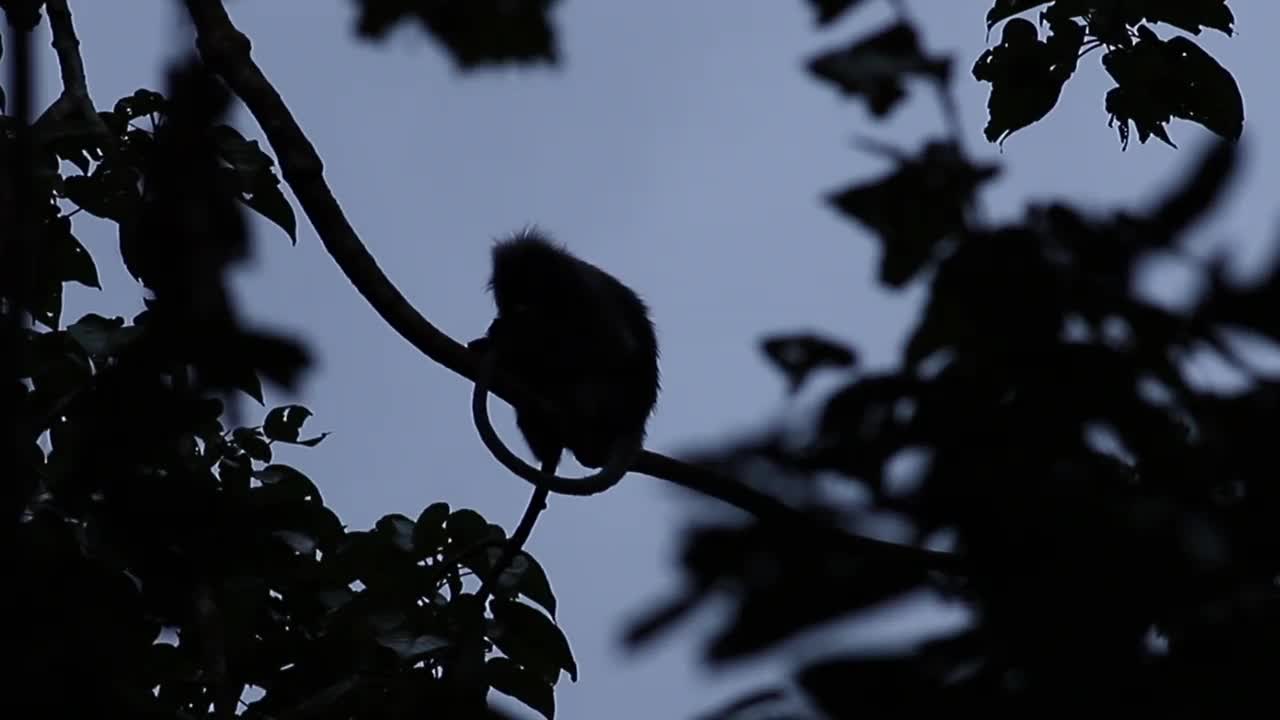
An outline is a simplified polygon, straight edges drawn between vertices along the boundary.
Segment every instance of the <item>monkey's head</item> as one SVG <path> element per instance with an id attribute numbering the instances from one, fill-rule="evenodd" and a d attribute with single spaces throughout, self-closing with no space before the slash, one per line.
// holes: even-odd
<path id="1" fill-rule="evenodd" d="M 605 466 L 619 454 L 619 444 L 642 443 L 646 425 L 659 393 L 658 349 L 656 335 L 645 304 L 634 292 L 600 268 L 577 258 L 536 230 L 526 230 L 496 244 L 492 252 L 493 270 L 489 284 L 498 314 L 483 338 L 470 344 L 493 364 L 557 408 L 564 423 L 532 410 L 517 410 L 517 425 L 543 467 L 555 467 L 563 449 L 570 449 L 581 464 L 592 468 Z"/>

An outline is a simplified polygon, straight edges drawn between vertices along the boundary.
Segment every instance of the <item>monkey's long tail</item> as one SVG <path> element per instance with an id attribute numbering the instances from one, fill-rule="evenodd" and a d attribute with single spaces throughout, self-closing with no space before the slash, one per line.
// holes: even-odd
<path id="1" fill-rule="evenodd" d="M 520 552 L 530 536 L 540 514 L 546 508 L 549 492 L 545 487 L 536 487 L 530 497 L 529 502 L 516 528 L 498 559 L 490 571 L 477 594 L 481 604 L 485 603 L 508 566 Z M 554 475 L 558 462 L 544 462 L 541 467 L 542 471 Z"/>

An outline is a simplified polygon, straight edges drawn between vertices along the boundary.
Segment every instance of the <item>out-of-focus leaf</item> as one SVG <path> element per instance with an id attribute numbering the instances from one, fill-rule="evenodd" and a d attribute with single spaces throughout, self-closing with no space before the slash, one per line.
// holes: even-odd
<path id="1" fill-rule="evenodd" d="M 786 699 L 786 694 L 781 688 L 772 688 L 754 692 L 707 713 L 700 715 L 697 720 L 735 720 L 756 717 L 756 711 L 762 711 L 764 707 L 774 703 L 778 703 Z"/>
<path id="2" fill-rule="evenodd" d="M 916 75 L 930 78 L 937 82 L 946 82 L 950 73 L 950 61 L 945 58 L 930 58 L 922 53 L 916 32 L 910 24 L 898 23 L 870 37 L 856 41 L 844 47 L 821 53 L 808 62 L 808 69 L 819 78 L 835 85 L 846 95 L 863 96 L 873 116 L 882 117 L 889 113 L 905 95 L 904 85 L 909 76 Z"/>
<path id="3" fill-rule="evenodd" d="M 859 221 L 877 233 L 882 244 L 879 280 L 892 287 L 901 287 L 922 270 L 935 255 L 939 245 L 945 238 L 963 228 L 978 187 L 996 175 L 995 166 L 972 164 L 951 145 L 943 143 L 930 143 L 917 158 L 903 158 L 895 172 L 881 179 L 849 187 L 828 196 L 828 201 L 845 214 Z M 929 206 L 929 212 L 920 212 L 921 206 Z"/>
<path id="4" fill-rule="evenodd" d="M 816 20 L 819 25 L 829 25 L 846 12 L 861 4 L 864 0 L 808 0 L 816 14 Z"/>
<path id="5" fill-rule="evenodd" d="M 469 70 L 482 66 L 512 62 L 557 62 L 557 53 L 555 39 L 549 16 L 557 0 L 448 0 L 426 3 L 390 2 L 383 0 L 356 0 L 359 6 L 358 31 L 364 37 L 381 38 L 402 21 L 417 20 L 447 49 L 459 68 Z"/>
<path id="6" fill-rule="evenodd" d="M 856 354 L 848 347 L 811 333 L 791 335 L 776 335 L 765 339 L 761 346 L 767 357 L 786 375 L 791 391 L 795 392 L 801 387 L 810 374 L 822 368 L 841 368 L 853 366 L 856 361 Z"/>

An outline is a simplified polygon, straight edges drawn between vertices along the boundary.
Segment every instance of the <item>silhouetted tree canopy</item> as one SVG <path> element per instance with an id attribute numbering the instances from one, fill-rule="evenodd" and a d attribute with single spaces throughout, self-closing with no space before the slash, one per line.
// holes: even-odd
<path id="1" fill-rule="evenodd" d="M 1267 701 L 1280 658 L 1280 493 L 1270 480 L 1280 387 L 1239 352 L 1239 338 L 1280 343 L 1280 263 L 1244 283 L 1229 277 L 1220 258 L 1197 266 L 1205 281 L 1181 310 L 1157 305 L 1136 290 L 1135 275 L 1151 259 L 1184 253 L 1190 230 L 1225 197 L 1238 164 L 1244 105 L 1232 74 L 1190 38 L 1209 30 L 1231 35 L 1237 19 L 1225 0 L 994 0 L 984 20 L 998 39 L 976 59 L 934 56 L 899 0 L 895 19 L 814 54 L 806 70 L 886 123 L 921 78 L 951 117 L 955 62 L 972 62 L 972 77 L 989 85 L 987 141 L 999 144 L 1047 115 L 1092 49 L 1115 84 L 1100 100 L 1126 148 L 1131 132 L 1171 144 L 1174 120 L 1197 123 L 1217 136 L 1160 204 L 1146 211 L 1083 212 L 1064 198 L 1031 205 L 1012 223 L 983 222 L 980 190 L 999 179 L 999 166 L 968 157 L 957 123 L 913 152 L 867 142 L 863 148 L 895 163 L 891 172 L 824 191 L 830 207 L 880 244 L 879 282 L 892 290 L 923 283 L 928 295 L 896 368 L 869 371 L 849 343 L 801 329 L 769 333 L 758 346 L 796 393 L 820 370 L 846 378 L 821 401 L 812 433 L 771 432 L 677 460 L 646 452 L 634 469 L 746 509 L 747 520 L 704 519 L 683 532 L 682 590 L 630 623 L 629 644 L 648 649 L 710 598 L 729 602 L 704 653 L 717 667 L 766 654 L 803 633 L 854 618 L 924 589 L 973 610 L 970 625 L 896 652 L 826 650 L 797 664 L 789 678 L 712 711 L 705 718 L 856 718 L 1006 710 L 1034 715 L 1109 707 L 1215 718 Z M 321 178 L 316 152 L 251 57 L 220 0 L 185 0 L 199 52 L 172 63 L 166 83 L 101 106 L 88 96 L 67 0 L 0 0 L 7 22 L 0 52 L 13 62 L 0 95 L 0 470 L 4 491 L 5 632 L 13 717 L 298 718 L 488 717 L 490 690 L 513 697 L 550 720 L 560 678 L 579 678 L 572 644 L 559 627 L 553 584 L 535 558 L 522 550 L 481 601 L 476 578 L 493 574 L 509 533 L 471 509 L 436 503 L 350 530 L 324 502 L 322 481 L 275 457 L 280 446 L 314 447 L 326 438 L 303 403 L 266 408 L 255 418 L 234 417 L 227 402 L 239 392 L 263 404 L 263 380 L 291 389 L 312 366 L 306 341 L 256 329 L 225 283 L 257 244 L 244 213 L 259 213 L 296 244 L 299 218 L 279 185 L 286 181 L 328 252 L 385 321 L 430 358 L 474 380 L 472 356 L 413 309 L 377 269 Z M 419 26 L 465 73 L 493 63 L 558 62 L 551 2 L 357 0 L 353 38 L 375 43 L 401 25 Z M 147 309 L 135 317 L 63 317 L 62 292 L 67 282 L 97 288 L 99 262 L 120 262 L 145 290 Z M 49 22 L 65 87 L 49 109 L 31 108 L 30 28 Z M 1186 361 L 1198 352 L 1216 354 L 1252 380 L 1243 391 L 1211 393 L 1188 380 Z M 90 217 L 117 226 L 119 256 L 92 258 L 75 234 Z M 810 1 L 816 28 L 827 29 L 871 0 Z M 232 100 L 242 102 L 267 135 L 269 148 L 247 139 L 225 119 Z M 886 515 L 912 528 L 910 541 L 896 544 L 866 536 L 866 523 Z M 864 488 L 869 501 L 851 506 L 825 487 Z M 511 384 L 503 396 L 533 403 Z"/>

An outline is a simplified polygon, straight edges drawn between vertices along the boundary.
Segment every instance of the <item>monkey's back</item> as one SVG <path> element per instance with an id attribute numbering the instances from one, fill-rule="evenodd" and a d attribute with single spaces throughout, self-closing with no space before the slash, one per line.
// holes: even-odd
<path id="1" fill-rule="evenodd" d="M 500 332 L 493 339 L 503 368 L 565 411 L 575 426 L 584 427 L 586 432 L 572 441 L 548 420 L 531 411 L 521 412 L 517 422 L 538 458 L 567 446 L 583 466 L 600 467 L 605 463 L 618 436 L 642 431 L 655 405 L 660 387 L 657 335 L 647 307 L 639 295 L 609 273 L 553 244 L 542 233 L 527 230 L 494 246 L 491 285 L 498 311 Z"/>

